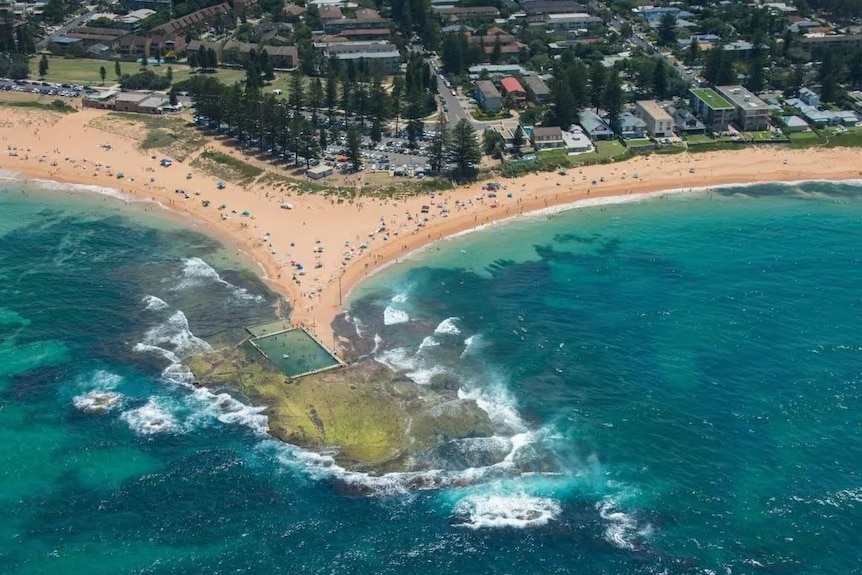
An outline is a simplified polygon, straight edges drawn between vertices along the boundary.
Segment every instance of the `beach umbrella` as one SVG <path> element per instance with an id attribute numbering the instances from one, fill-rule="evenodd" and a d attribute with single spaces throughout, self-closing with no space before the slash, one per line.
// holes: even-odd
<path id="1" fill-rule="evenodd" d="M 246 210 L 242 212 L 242 216 L 248 217 L 249 215 L 250 217 L 250 212 Z"/>

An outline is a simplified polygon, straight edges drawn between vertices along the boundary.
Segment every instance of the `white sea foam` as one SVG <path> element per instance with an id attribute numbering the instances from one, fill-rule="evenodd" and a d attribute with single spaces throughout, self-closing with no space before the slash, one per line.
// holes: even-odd
<path id="1" fill-rule="evenodd" d="M 506 389 L 501 385 L 495 385 L 487 389 L 475 388 L 467 390 L 458 388 L 458 397 L 462 399 L 471 399 L 475 401 L 479 408 L 486 412 L 492 422 L 511 431 L 516 435 L 526 432 L 527 428 L 517 411 L 516 404 Z"/>
<path id="2" fill-rule="evenodd" d="M 396 309 L 388 305 L 384 310 L 384 325 L 394 325 L 408 322 L 410 319 L 409 315 L 404 311 Z"/>
<path id="3" fill-rule="evenodd" d="M 105 391 L 114 389 L 123 381 L 123 377 L 108 371 L 99 369 L 93 372 L 89 377 L 85 377 L 79 380 L 79 386 L 82 387 Z"/>
<path id="4" fill-rule="evenodd" d="M 93 390 L 88 392 L 74 397 L 72 401 L 75 408 L 86 413 L 101 414 L 109 412 L 122 406 L 125 398 L 122 394 L 113 391 Z"/>
<path id="5" fill-rule="evenodd" d="M 177 311 L 164 322 L 150 329 L 145 334 L 142 344 L 167 349 L 180 359 L 193 354 L 211 352 L 212 348 L 207 342 L 197 337 L 190 331 L 188 321 L 183 311 Z"/>
<path id="6" fill-rule="evenodd" d="M 405 348 L 393 348 L 395 349 L 385 351 L 377 356 L 377 360 L 395 371 L 403 372 L 412 380 L 418 384 L 423 385 L 429 384 L 434 376 L 445 373 L 447 369 L 438 363 L 427 360 L 421 353 L 411 354 L 409 350 Z"/>
<path id="7" fill-rule="evenodd" d="M 365 338 L 365 326 L 363 322 L 357 317 L 346 314 L 346 319 L 353 323 L 356 335 L 361 338 Z"/>
<path id="8" fill-rule="evenodd" d="M 147 295 L 141 300 L 145 305 L 146 310 L 154 311 L 158 311 L 163 310 L 168 308 L 169 306 L 165 301 L 160 298 L 156 296 L 151 295 Z"/>
<path id="9" fill-rule="evenodd" d="M 382 337 L 378 334 L 375 333 L 373 339 L 374 343 L 374 347 L 371 352 L 372 355 L 376 355 L 379 350 L 380 346 L 383 341 Z"/>
<path id="10" fill-rule="evenodd" d="M 475 494 L 464 497 L 455 507 L 455 515 L 464 520 L 457 525 L 474 529 L 491 528 L 525 528 L 545 525 L 558 516 L 561 511 L 560 505 L 552 499 L 533 496 L 521 493 L 507 495 L 499 494 Z"/>
<path id="11" fill-rule="evenodd" d="M 231 297 L 240 301 L 254 301 L 261 302 L 265 299 L 259 295 L 253 295 L 244 288 L 238 287 L 223 279 L 216 270 L 200 258 L 196 257 L 183 259 L 183 265 L 182 278 L 178 284 L 172 289 L 175 291 L 181 291 L 201 287 L 213 283 L 217 283 L 225 286 L 229 288 L 231 292 Z"/>
<path id="12" fill-rule="evenodd" d="M 402 303 L 406 302 L 408 298 L 407 294 L 403 293 L 399 293 L 392 297 L 391 300 L 392 303 Z"/>
<path id="13" fill-rule="evenodd" d="M 151 435 L 176 431 L 179 427 L 176 419 L 170 411 L 163 405 L 162 400 L 155 398 L 150 398 L 146 404 L 138 408 L 121 413 L 121 418 L 126 422 L 133 431 L 140 435 Z"/>
<path id="14" fill-rule="evenodd" d="M 652 527 L 648 524 L 642 527 L 638 523 L 634 516 L 623 511 L 618 508 L 620 496 L 607 496 L 601 501 L 595 504 L 600 516 L 606 523 L 604 534 L 606 540 L 619 548 L 630 550 L 636 549 L 638 539 L 648 537 L 652 531 Z"/>
<path id="15" fill-rule="evenodd" d="M 125 194 L 120 190 L 112 187 L 84 184 L 63 183 L 52 180 L 39 179 L 27 180 L 42 189 L 51 190 L 72 190 L 81 191 L 103 195 L 126 201 L 131 198 Z"/>
<path id="16" fill-rule="evenodd" d="M 427 349 L 433 347 L 438 347 L 442 344 L 431 336 L 426 336 L 420 344 L 418 349 L 421 350 Z"/>
<path id="17" fill-rule="evenodd" d="M 200 405 L 187 421 L 191 425 L 208 418 L 227 424 L 242 425 L 261 435 L 268 434 L 268 417 L 262 413 L 266 410 L 266 406 L 252 406 L 245 404 L 226 393 L 214 393 L 206 388 L 195 388 L 192 394 L 192 399 Z"/>
<path id="18" fill-rule="evenodd" d="M 190 331 L 187 318 L 182 311 L 177 311 L 164 322 L 147 331 L 143 341 L 134 346 L 134 351 L 153 353 L 161 356 L 170 363 L 161 373 L 164 380 L 176 383 L 192 383 L 194 377 L 190 370 L 181 363 L 183 358 L 200 353 L 208 353 L 213 351 L 212 347 L 205 341 L 197 337 Z"/>
<path id="19" fill-rule="evenodd" d="M 444 334 L 453 335 L 459 335 L 461 332 L 455 323 L 455 322 L 461 318 L 454 317 L 450 317 L 440 323 L 435 329 L 434 333 L 440 335 Z"/>
<path id="20" fill-rule="evenodd" d="M 464 358 L 470 356 L 478 352 L 486 343 L 480 334 L 475 334 L 468 337 L 464 340 L 464 349 L 459 357 Z"/>

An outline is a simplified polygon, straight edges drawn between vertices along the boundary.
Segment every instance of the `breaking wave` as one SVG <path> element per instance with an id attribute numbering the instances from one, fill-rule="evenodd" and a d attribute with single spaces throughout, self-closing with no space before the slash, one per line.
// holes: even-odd
<path id="1" fill-rule="evenodd" d="M 191 382 L 191 374 L 181 363 L 182 359 L 191 355 L 213 351 L 212 347 L 205 341 L 193 335 L 189 328 L 188 320 L 182 311 L 177 311 L 164 322 L 147 331 L 142 342 L 135 345 L 133 349 L 138 352 L 149 352 L 160 355 L 171 364 L 163 371 L 163 378 L 179 383 Z"/>
<path id="2" fill-rule="evenodd" d="M 183 259 L 182 279 L 174 286 L 173 291 L 182 291 L 196 288 L 215 283 L 226 286 L 230 290 L 232 299 L 243 301 L 247 301 L 264 302 L 263 296 L 251 294 L 247 289 L 236 286 L 223 279 L 216 270 L 200 258 L 196 257 Z"/>
<path id="3" fill-rule="evenodd" d="M 165 405 L 163 399 L 155 398 L 150 398 L 144 406 L 121 413 L 121 417 L 136 434 L 145 436 L 175 431 L 178 429 L 178 424 L 176 419 Z"/>
<path id="4" fill-rule="evenodd" d="M 435 334 L 439 335 L 443 334 L 452 335 L 459 335 L 461 332 L 455 323 L 455 322 L 461 318 L 454 317 L 450 317 L 443 321 L 438 325 L 434 331 Z"/>
<path id="5" fill-rule="evenodd" d="M 147 295 L 141 300 L 145 305 L 146 310 L 154 311 L 158 311 L 163 310 L 168 308 L 169 306 L 165 301 L 160 298 L 156 296 L 151 295 Z"/>
<path id="6" fill-rule="evenodd" d="M 72 403 L 75 408 L 86 413 L 101 414 L 109 412 L 122 407 L 126 398 L 115 390 L 124 379 L 120 376 L 104 370 L 96 370 L 91 376 L 79 379 L 77 386 L 89 390 L 72 398 Z"/>
<path id="7" fill-rule="evenodd" d="M 108 391 L 93 390 L 74 397 L 72 401 L 75 408 L 86 413 L 97 414 L 103 414 L 123 406 L 124 396 L 118 392 Z"/>
<path id="8" fill-rule="evenodd" d="M 491 528 L 525 528 L 545 525 L 558 516 L 561 510 L 559 503 L 552 499 L 533 496 L 522 493 L 510 495 L 492 494 L 466 496 L 455 506 L 454 514 L 461 522 L 456 525 L 474 529 Z"/>
<path id="9" fill-rule="evenodd" d="M 595 505 L 600 517 L 605 521 L 604 538 L 618 548 L 629 550 L 636 550 L 640 545 L 641 540 L 649 536 L 652 532 L 651 525 L 640 526 L 634 516 L 619 509 L 620 495 L 607 496 Z"/>
<path id="10" fill-rule="evenodd" d="M 398 310 L 388 305 L 384 310 L 384 325 L 394 325 L 408 322 L 410 318 L 408 314 L 402 310 Z"/>

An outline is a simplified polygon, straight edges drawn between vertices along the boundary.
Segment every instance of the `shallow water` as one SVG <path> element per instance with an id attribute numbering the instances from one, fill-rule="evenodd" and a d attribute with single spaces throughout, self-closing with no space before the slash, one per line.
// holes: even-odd
<path id="1" fill-rule="evenodd" d="M 223 390 L 193 390 L 176 362 L 182 356 L 243 337 L 241 327 L 270 319 L 274 296 L 211 241 L 165 220 L 103 200 L 0 192 L 0 506 L 0 563 L 8 573 L 364 572 L 541 573 L 860 573 L 857 533 L 862 521 L 859 301 L 862 206 L 858 187 L 807 183 L 800 186 L 762 186 L 580 211 L 523 221 L 452 239 L 372 278 L 350 306 L 360 334 L 378 339 L 377 357 L 422 382 L 449 377 L 499 423 L 499 436 L 447 442 L 435 453 L 441 473 L 477 477 L 469 486 L 404 492 L 404 476 L 373 477 L 342 472 L 326 457 L 286 446 L 265 437 L 266 417 Z M 373 486 L 379 496 L 355 496 L 354 483 Z M 488 460 L 502 453 L 508 464 L 487 469 Z"/>

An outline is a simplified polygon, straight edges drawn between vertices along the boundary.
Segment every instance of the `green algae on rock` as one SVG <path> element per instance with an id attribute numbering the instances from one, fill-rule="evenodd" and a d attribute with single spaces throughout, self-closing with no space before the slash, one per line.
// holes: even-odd
<path id="1" fill-rule="evenodd" d="M 195 375 L 197 384 L 212 387 L 226 387 L 236 389 L 255 403 L 267 405 L 270 434 L 289 443 L 311 449 L 335 449 L 338 463 L 352 468 L 385 471 L 412 469 L 418 465 L 414 456 L 442 441 L 468 437 L 492 435 L 493 426 L 487 414 L 472 400 L 459 399 L 454 391 L 424 387 L 374 361 L 363 361 L 344 368 L 311 375 L 298 379 L 290 379 L 246 347 L 226 349 L 188 359 L 186 363 Z"/>

